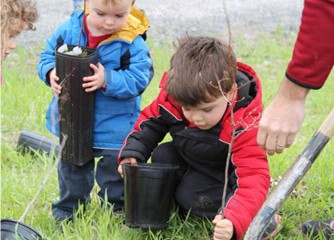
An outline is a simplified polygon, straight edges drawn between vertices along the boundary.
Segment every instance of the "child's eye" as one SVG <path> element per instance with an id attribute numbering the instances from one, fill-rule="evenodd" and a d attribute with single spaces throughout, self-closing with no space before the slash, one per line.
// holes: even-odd
<path id="1" fill-rule="evenodd" d="M 212 111 L 212 108 L 207 108 L 203 109 L 204 112 L 208 112 Z"/>
<path id="2" fill-rule="evenodd" d="M 126 15 L 116 15 L 117 18 L 122 18 Z"/>
<path id="3" fill-rule="evenodd" d="M 100 16 L 104 16 L 105 14 L 101 12 L 97 12 L 97 15 Z"/>

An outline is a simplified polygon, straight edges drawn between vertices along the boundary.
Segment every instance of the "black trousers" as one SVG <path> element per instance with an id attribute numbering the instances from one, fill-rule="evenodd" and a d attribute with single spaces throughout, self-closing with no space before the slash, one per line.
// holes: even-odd
<path id="1" fill-rule="evenodd" d="M 175 199 L 181 208 L 187 211 L 189 210 L 196 215 L 202 217 L 214 218 L 215 216 L 221 208 L 224 181 L 217 181 L 217 178 L 204 172 L 191 168 L 183 158 L 180 155 L 172 142 L 168 142 L 159 145 L 152 153 L 151 160 L 154 163 L 176 164 L 180 166 L 177 172 L 177 185 L 175 195 Z"/>

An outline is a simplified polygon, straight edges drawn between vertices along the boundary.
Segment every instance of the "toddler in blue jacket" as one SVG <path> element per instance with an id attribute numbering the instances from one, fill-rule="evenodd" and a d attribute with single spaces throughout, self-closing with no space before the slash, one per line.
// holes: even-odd
<path id="1" fill-rule="evenodd" d="M 58 175 L 60 198 L 52 203 L 52 213 L 56 220 L 72 219 L 79 204 L 87 204 L 91 200 L 90 195 L 95 179 L 100 188 L 98 194 L 101 200 L 107 199 L 109 203 L 113 204 L 113 211 L 123 210 L 123 181 L 117 171 L 117 157 L 123 141 L 132 128 L 140 112 L 141 95 L 153 77 L 153 67 L 148 47 L 143 36 L 149 27 L 149 22 L 143 12 L 133 6 L 134 0 L 89 0 L 85 9 L 76 9 L 70 19 L 61 24 L 52 36 L 46 43 L 46 49 L 42 52 L 38 68 L 38 74 L 47 86 L 50 86 L 54 94 L 46 115 L 47 120 L 46 125 L 47 129 L 55 135 L 59 136 L 58 96 L 61 92 L 62 88 L 59 83 L 60 79 L 56 74 L 55 63 L 55 49 L 60 43 L 84 46 L 96 48 L 98 53 L 98 63 L 89 65 L 94 73 L 90 76 L 84 77 L 82 86 L 86 92 L 96 92 L 93 138 L 94 157 L 101 157 L 94 172 L 95 161 L 93 159 L 81 167 L 65 161 L 60 161 L 58 167 Z"/>

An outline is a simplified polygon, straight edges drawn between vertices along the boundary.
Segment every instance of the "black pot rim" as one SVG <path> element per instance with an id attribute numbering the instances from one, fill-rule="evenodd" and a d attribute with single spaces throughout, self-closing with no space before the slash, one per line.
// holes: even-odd
<path id="1" fill-rule="evenodd" d="M 1 239 L 4 234 L 9 233 L 9 235 L 13 235 L 13 237 L 16 233 L 20 236 L 24 237 L 24 239 L 43 239 L 40 233 L 36 230 L 28 225 L 21 222 L 9 219 L 1 219 Z M 7 237 L 9 237 L 8 234 Z"/>
<path id="2" fill-rule="evenodd" d="M 180 167 L 179 166 L 175 164 L 157 163 L 139 163 L 136 165 L 132 165 L 129 163 L 122 163 L 122 165 L 132 168 L 137 168 L 143 170 L 175 170 Z"/>

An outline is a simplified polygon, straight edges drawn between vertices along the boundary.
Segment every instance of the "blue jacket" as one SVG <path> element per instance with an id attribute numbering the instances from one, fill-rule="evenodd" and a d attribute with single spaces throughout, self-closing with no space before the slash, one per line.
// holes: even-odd
<path id="1" fill-rule="evenodd" d="M 133 6 L 127 21 L 126 26 L 99 44 L 97 48 L 98 54 L 98 61 L 105 67 L 105 77 L 106 89 L 100 89 L 96 91 L 93 146 L 94 148 L 119 149 L 122 145 L 123 141 L 132 128 L 138 117 L 140 111 L 141 95 L 148 85 L 153 76 L 153 67 L 149 52 L 148 46 L 142 36 L 150 26 L 147 17 L 138 9 Z M 55 67 L 55 56 L 54 52 L 57 45 L 57 39 L 62 38 L 64 43 L 77 45 L 79 39 L 80 27 L 83 21 L 84 11 L 78 8 L 72 15 L 70 19 L 61 24 L 52 37 L 47 40 L 46 45 L 46 50 L 41 53 L 41 58 L 38 67 L 38 73 L 40 78 L 50 87 L 50 84 L 47 78 L 47 73 Z M 54 96 L 46 113 L 46 126 L 49 131 L 58 136 L 59 136 L 58 103 Z M 86 46 L 87 40 L 87 36 L 84 30 L 80 40 L 80 46 Z"/>

